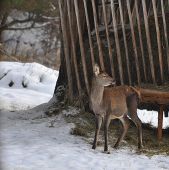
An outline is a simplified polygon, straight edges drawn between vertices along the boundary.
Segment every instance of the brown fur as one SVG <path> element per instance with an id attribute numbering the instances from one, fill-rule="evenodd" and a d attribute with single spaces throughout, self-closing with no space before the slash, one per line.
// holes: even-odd
<path id="1" fill-rule="evenodd" d="M 117 148 L 123 139 L 127 132 L 129 124 L 129 121 L 128 116 L 130 117 L 137 127 L 138 129 L 138 148 L 142 148 L 142 131 L 141 122 L 137 115 L 137 97 L 140 98 L 140 96 L 139 92 L 132 87 L 128 86 L 104 87 L 113 83 L 114 82 L 113 78 L 109 76 L 105 73 L 98 73 L 98 68 L 93 71 L 97 70 L 97 74 L 93 77 L 91 90 L 90 97 L 90 106 L 93 111 L 94 111 L 96 118 L 96 129 L 95 136 L 92 149 L 96 149 L 98 136 L 102 122 L 103 119 L 104 121 L 104 126 L 105 142 L 104 151 L 108 151 L 108 143 L 107 145 L 108 137 L 108 128 L 111 120 L 114 119 L 118 119 L 122 122 L 123 126 L 123 132 L 117 141 L 114 147 Z"/>

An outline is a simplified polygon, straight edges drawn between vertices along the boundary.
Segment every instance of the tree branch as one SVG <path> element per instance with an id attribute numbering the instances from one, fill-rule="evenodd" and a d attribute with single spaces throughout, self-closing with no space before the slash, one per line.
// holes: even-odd
<path id="1" fill-rule="evenodd" d="M 9 23 L 5 23 L 2 25 L 0 25 L 0 32 L 4 31 L 5 30 L 25 30 L 33 28 L 39 28 L 49 25 L 49 23 L 46 24 L 41 26 L 34 26 L 36 22 L 37 23 L 42 23 L 52 21 L 59 22 L 59 18 L 49 17 L 49 18 L 44 16 L 38 15 L 35 16 L 34 14 L 29 14 L 28 18 L 23 20 L 18 20 L 16 19 L 12 21 Z M 14 28 L 12 27 L 13 25 L 26 23 L 28 22 L 32 22 L 31 26 L 22 28 Z"/>
<path id="2" fill-rule="evenodd" d="M 28 30 L 34 28 L 35 29 L 44 27 L 48 25 L 50 25 L 50 23 L 47 23 L 49 24 L 38 26 L 32 26 L 32 25 L 28 27 L 22 27 L 24 28 L 17 27 L 13 28 L 13 27 L 6 28 L 5 30 Z"/>

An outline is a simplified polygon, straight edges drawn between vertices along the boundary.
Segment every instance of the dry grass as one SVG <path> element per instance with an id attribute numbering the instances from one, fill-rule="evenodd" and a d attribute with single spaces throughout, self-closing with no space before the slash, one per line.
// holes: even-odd
<path id="1" fill-rule="evenodd" d="M 149 156 L 155 155 L 158 154 L 162 154 L 169 155 L 169 134 L 167 129 L 163 133 L 163 140 L 159 143 L 157 140 L 157 130 L 152 128 L 149 124 L 143 124 L 143 142 L 144 148 L 140 151 L 143 153 Z M 92 144 L 93 138 L 94 138 L 95 124 L 95 120 L 94 116 L 90 113 L 86 112 L 82 112 L 78 114 L 79 115 L 66 117 L 67 121 L 75 124 L 75 128 L 73 128 L 71 134 L 74 135 L 83 137 L 88 143 Z M 137 129 L 134 124 L 134 123 L 130 122 L 130 127 L 126 136 L 124 140 L 121 144 L 120 147 L 128 147 L 137 150 Z M 115 120 L 111 122 L 109 129 L 109 145 L 113 147 L 117 139 L 120 134 L 122 129 L 122 125 L 121 124 L 118 120 Z M 98 145 L 99 145 L 103 146 L 104 142 L 103 134 L 103 128 L 102 126 L 101 131 L 99 137 Z"/>

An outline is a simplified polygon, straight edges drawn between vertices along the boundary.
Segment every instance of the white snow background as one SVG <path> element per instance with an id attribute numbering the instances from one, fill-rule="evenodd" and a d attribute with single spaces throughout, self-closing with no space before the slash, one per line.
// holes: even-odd
<path id="1" fill-rule="evenodd" d="M 111 153 L 109 155 L 102 153 L 103 147 L 100 147 L 96 150 L 92 150 L 90 145 L 86 143 L 82 138 L 70 135 L 71 128 L 75 125 L 66 123 L 62 115 L 74 114 L 79 111 L 73 108 L 72 108 L 55 117 L 49 117 L 45 116 L 42 106 L 37 105 L 48 102 L 52 97 L 58 75 L 58 71 L 53 70 L 36 63 L 30 63 L 0 62 L 0 170 L 41 170 L 42 168 L 45 170 L 112 170 L 125 169 L 138 170 L 152 169 L 156 170 L 163 169 L 169 169 L 169 156 L 159 155 L 148 157 L 143 154 L 139 154 L 134 150 L 127 148 L 123 148 L 116 150 L 110 148 Z M 145 110 L 142 111 L 138 110 L 142 122 L 149 123 L 156 127 L 157 122 L 157 112 L 153 111 L 149 112 Z M 169 118 L 164 118 L 164 128 L 169 125 Z M 54 128 L 50 128 L 50 122 L 55 120 Z M 14 82 L 13 86 L 9 87 L 10 81 Z M 25 89 L 22 84 L 27 87 Z"/>

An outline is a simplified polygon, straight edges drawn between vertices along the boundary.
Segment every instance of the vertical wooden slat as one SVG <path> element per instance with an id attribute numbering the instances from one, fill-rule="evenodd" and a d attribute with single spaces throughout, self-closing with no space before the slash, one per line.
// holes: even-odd
<path id="1" fill-rule="evenodd" d="M 150 35 L 149 26 L 147 13 L 145 0 L 142 0 L 143 12 L 144 16 L 143 14 L 144 18 L 145 28 L 147 40 L 148 49 L 149 57 L 150 62 L 151 72 L 153 83 L 156 83 L 155 73 L 154 66 L 153 56 L 152 52 L 151 43 Z"/>
<path id="2" fill-rule="evenodd" d="M 114 2 L 115 1 L 111 0 L 111 8 L 112 16 L 113 24 L 114 32 L 115 40 L 117 55 L 118 62 L 119 68 L 120 79 L 122 86 L 124 83 L 123 75 L 123 71 L 121 57 L 120 47 L 118 34 L 117 25 L 115 14 Z"/>
<path id="3" fill-rule="evenodd" d="M 162 83 L 164 81 L 163 72 L 163 64 L 162 55 L 162 51 L 161 47 L 162 49 L 161 43 L 160 32 L 158 18 L 157 14 L 156 1 L 154 0 L 152 0 L 153 9 L 155 21 L 156 32 L 157 38 L 158 52 L 159 57 L 160 71 Z"/>
<path id="4" fill-rule="evenodd" d="M 162 105 L 160 105 L 160 109 L 158 113 L 158 130 L 157 134 L 158 132 L 157 136 L 159 141 L 163 140 L 162 139 L 162 135 L 163 121 L 163 114 L 164 106 Z"/>
<path id="5" fill-rule="evenodd" d="M 61 22 L 62 32 L 63 36 L 64 50 L 66 63 L 66 67 L 68 80 L 68 91 L 70 99 L 72 100 L 73 96 L 72 78 L 71 66 L 70 65 L 69 50 L 68 39 L 66 27 L 65 18 L 64 14 L 66 14 L 62 11 L 64 10 L 62 6 L 62 0 L 60 0 L 58 1 L 60 14 Z"/>
<path id="6" fill-rule="evenodd" d="M 152 13 L 151 14 L 152 10 L 151 12 L 152 5 L 151 1 L 149 1 L 148 12 L 148 19 L 150 17 Z"/>
<path id="7" fill-rule="evenodd" d="M 75 73 L 77 82 L 78 92 L 81 99 L 81 96 L 82 94 L 80 82 L 78 69 L 77 64 L 77 60 L 76 49 L 75 44 L 74 33 L 72 29 L 73 27 L 72 28 L 71 17 L 71 12 L 69 0 L 66 0 L 67 4 L 68 13 L 69 25 L 71 40 L 72 50 L 73 64 L 74 62 Z"/>
<path id="8" fill-rule="evenodd" d="M 161 4 L 162 14 L 163 21 L 164 31 L 165 40 L 166 48 L 167 57 L 168 69 L 168 74 L 169 72 L 169 46 L 168 42 L 167 29 L 166 20 L 164 8 L 164 2 L 165 1 L 161 0 Z"/>
<path id="9" fill-rule="evenodd" d="M 92 42 L 91 33 L 91 29 L 90 25 L 88 12 L 87 7 L 86 0 L 83 0 L 84 5 L 85 13 L 86 20 L 88 33 L 89 43 L 91 54 L 92 68 L 93 68 L 95 63 L 94 54 L 93 46 Z"/>
<path id="10" fill-rule="evenodd" d="M 102 0 L 103 10 L 104 21 L 106 30 L 106 35 L 108 44 L 109 56 L 110 61 L 111 71 L 113 78 L 115 76 L 114 71 L 113 58 L 112 59 L 113 56 L 112 49 L 110 41 L 109 33 L 108 26 L 107 17 L 106 13 L 105 0 Z"/>
<path id="11" fill-rule="evenodd" d="M 135 58 L 136 65 L 137 79 L 139 86 L 141 82 L 140 77 L 140 71 L 139 66 L 138 55 L 136 42 L 134 30 L 134 27 L 132 19 L 131 10 L 129 0 L 125 0 L 127 1 L 127 7 L 129 18 L 130 25 L 132 38 L 134 52 L 135 56 L 134 54 Z"/>
<path id="12" fill-rule="evenodd" d="M 143 65 L 144 75 L 146 83 L 147 81 L 146 66 L 145 63 L 145 56 L 143 47 L 142 34 L 141 29 L 141 25 L 139 13 L 138 4 L 138 0 L 135 0 L 135 7 L 136 11 L 137 25 L 138 27 L 139 39 L 141 52 Z"/>
<path id="13" fill-rule="evenodd" d="M 129 58 L 128 49 L 126 36 L 125 27 L 123 15 L 123 12 L 121 0 L 118 0 L 119 4 L 120 16 L 122 27 L 123 36 L 124 42 L 125 51 L 127 64 L 127 69 L 129 81 L 130 86 L 131 84 L 131 76 L 130 67 Z"/>
<path id="14" fill-rule="evenodd" d="M 133 8 L 131 9 L 131 13 L 133 24 L 134 26 L 136 23 L 136 15 L 135 4 L 136 0 L 134 0 L 133 4 Z"/>
<path id="15" fill-rule="evenodd" d="M 96 34 L 96 37 L 98 46 L 99 54 L 99 58 L 102 71 L 103 69 L 104 71 L 104 64 L 103 57 L 103 53 L 101 45 L 101 41 L 99 35 L 98 23 L 97 19 L 97 15 L 95 3 L 95 0 L 91 0 L 92 4 L 93 12 L 94 22 Z"/>
<path id="16" fill-rule="evenodd" d="M 85 58 L 85 54 L 83 41 L 82 30 L 80 22 L 79 11 L 78 5 L 78 1 L 76 0 L 74 0 L 75 12 L 76 16 L 77 24 L 79 39 L 81 54 L 83 69 L 85 83 L 88 95 L 89 93 L 89 85 L 87 73 L 86 63 Z"/>

